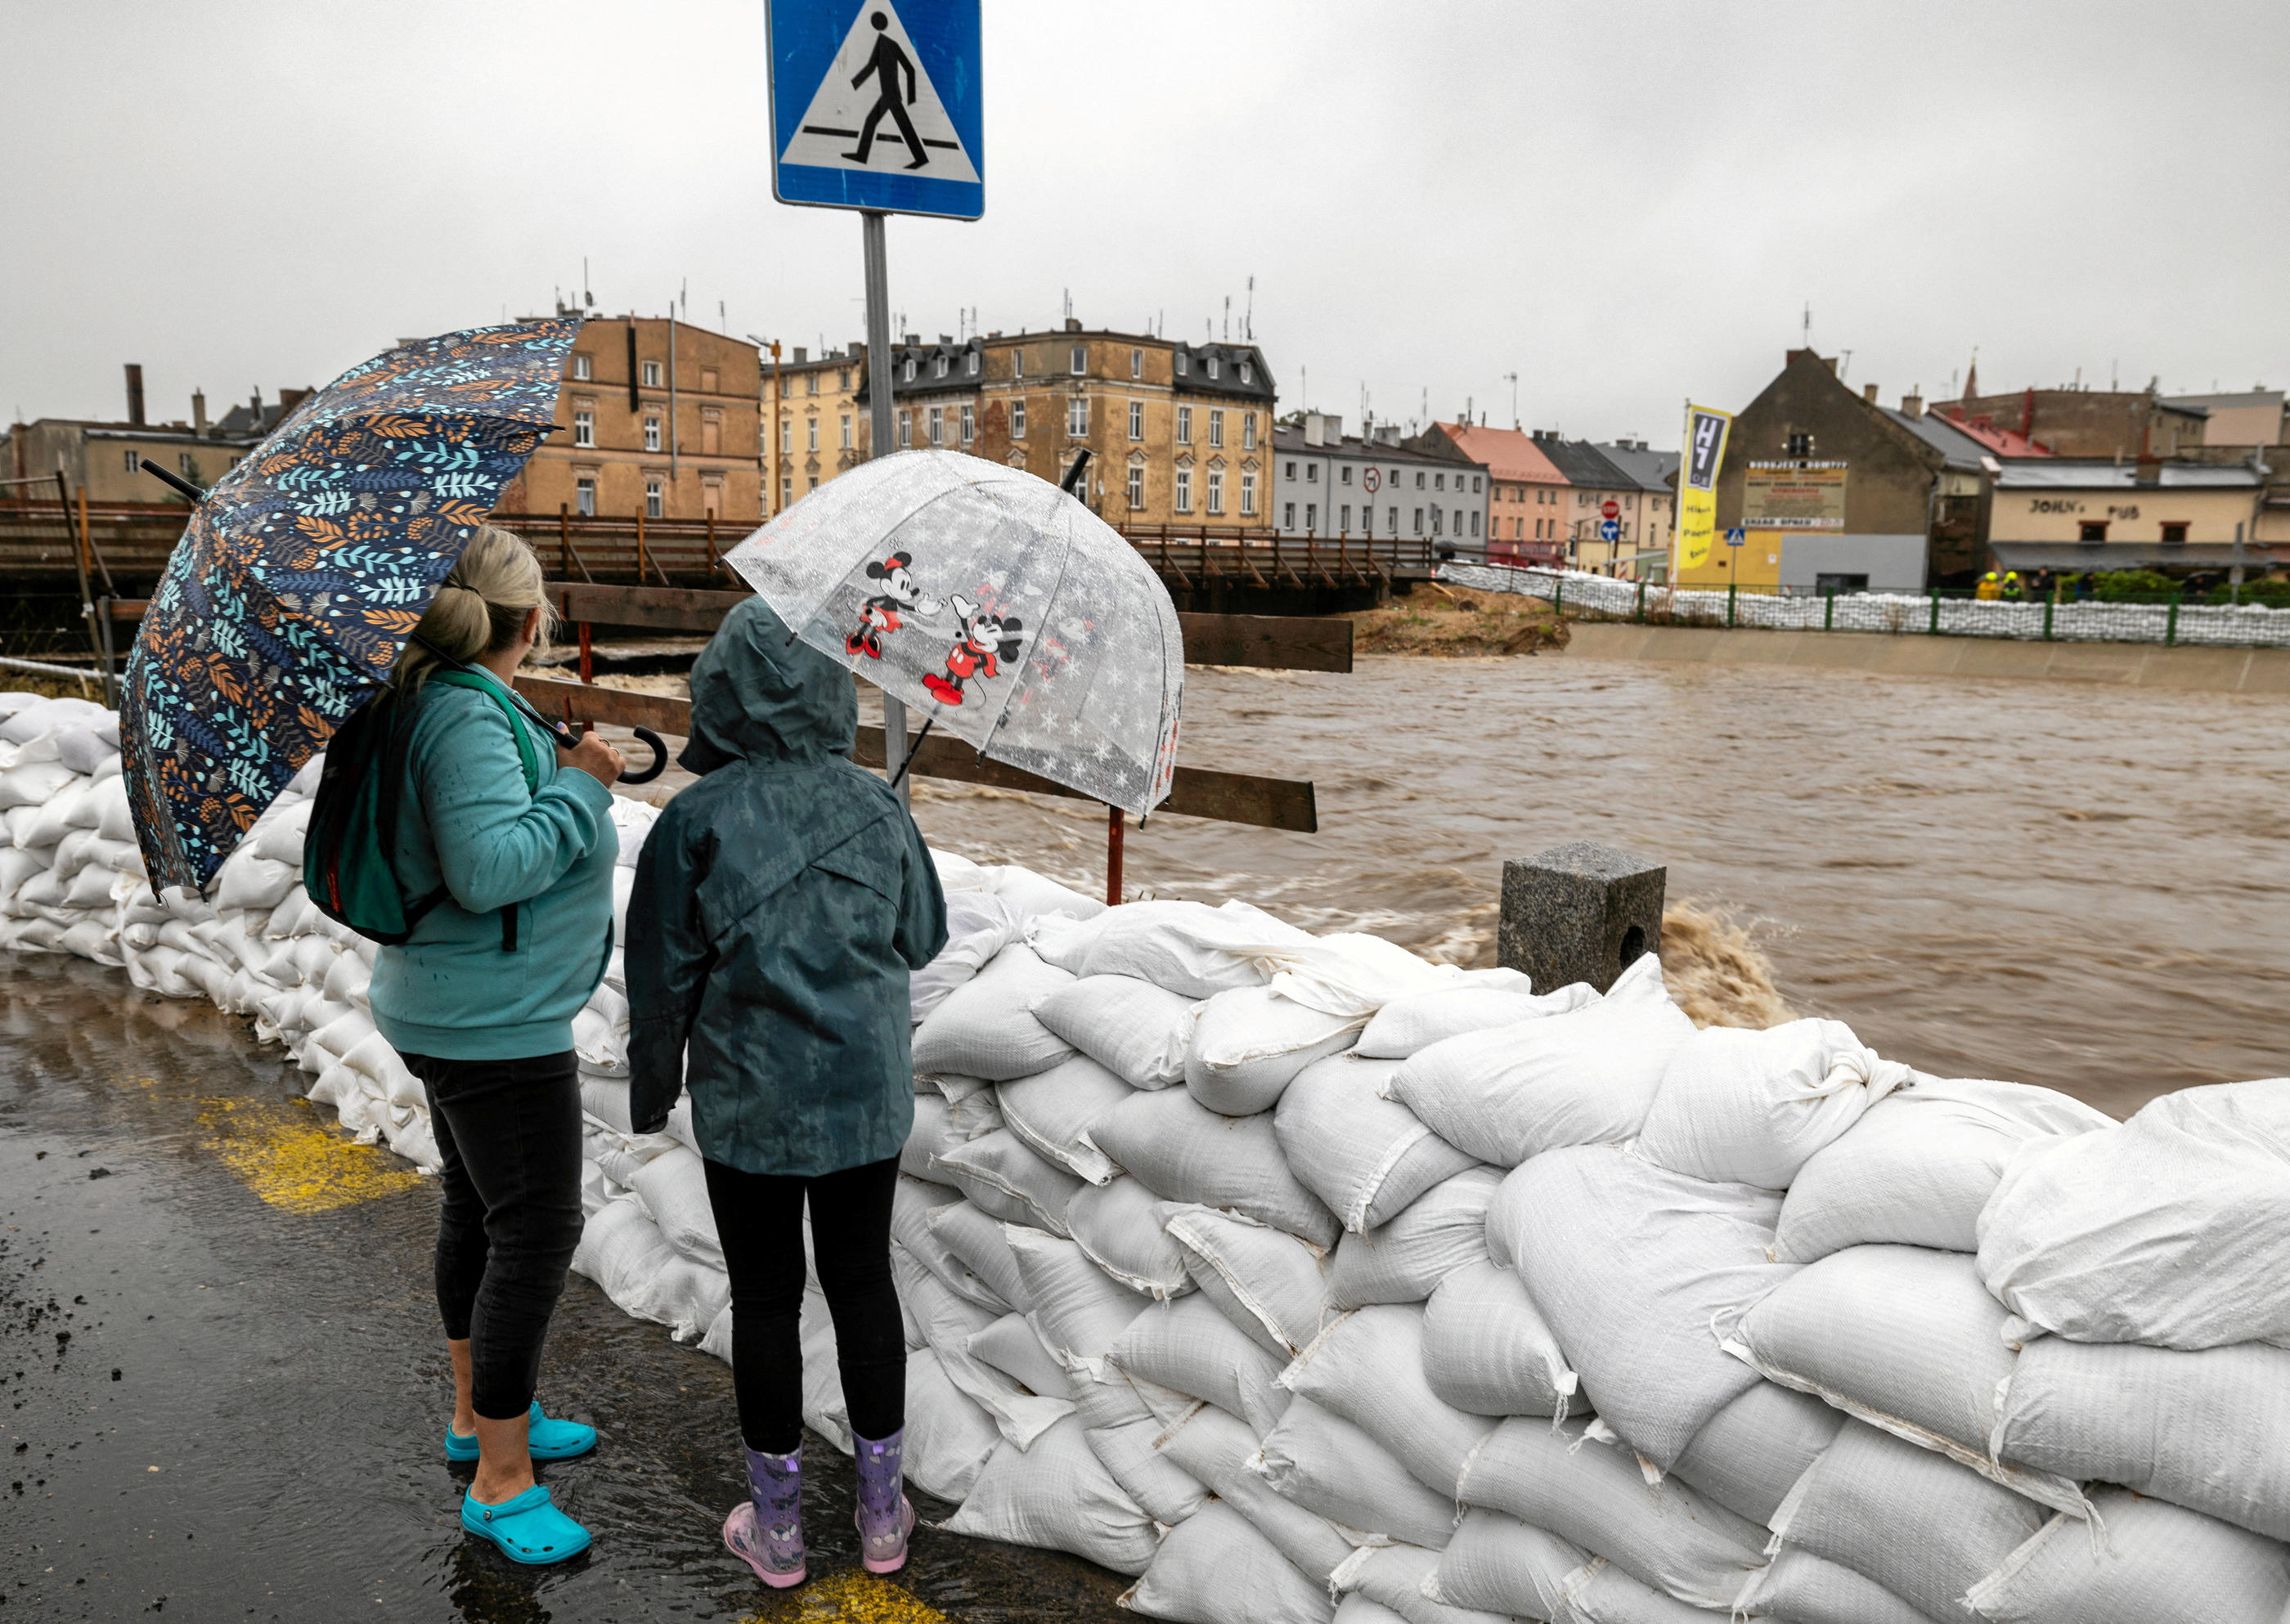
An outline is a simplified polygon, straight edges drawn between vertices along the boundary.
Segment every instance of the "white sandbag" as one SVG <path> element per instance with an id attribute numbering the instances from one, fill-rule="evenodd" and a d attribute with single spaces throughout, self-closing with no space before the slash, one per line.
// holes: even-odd
<path id="1" fill-rule="evenodd" d="M 990 891 L 991 885 L 987 876 L 990 872 L 986 867 L 962 854 L 937 847 L 926 847 L 943 891 L 949 893 L 958 891 Z"/>
<path id="2" fill-rule="evenodd" d="M 2024 1148 L 2015 1156 L 1979 1220 L 1980 1276 L 2014 1313 L 2040 1328 L 2083 1341 L 2134 1341 L 2190 1350 L 2290 1336 L 2290 1077 L 2183 1090 L 2150 1101 L 2118 1128 Z"/>
<path id="3" fill-rule="evenodd" d="M 1199 1004 L 1131 975 L 1085 976 L 1040 999 L 1033 1011 L 1043 1026 L 1138 1089 L 1157 1090 L 1183 1083 L 1186 1057 Z"/>
<path id="4" fill-rule="evenodd" d="M 1333 1244 L 1341 1229 L 1334 1217 L 1288 1168 L 1269 1116 L 1223 1117 L 1204 1108 L 1184 1092 L 1138 1092 L 1098 1120 L 1091 1131 L 1092 1140 L 1111 1158 L 1165 1199 L 1235 1210 L 1325 1247 Z"/>
<path id="5" fill-rule="evenodd" d="M 1591 1560 L 1589 1552 L 1557 1536 L 1494 1510 L 1475 1507 L 1462 1517 L 1438 1563 L 1433 1581 L 1438 1598 L 1453 1605 L 1525 1619 L 1549 1620 L 1560 1612 L 1567 1578 Z"/>
<path id="6" fill-rule="evenodd" d="M 1840 1021 L 1802 1019 L 1763 1030 L 1717 1026 L 1695 1032 L 1673 1053 L 1639 1134 L 1636 1153 L 1654 1164 L 1711 1181 L 1785 1189 L 1807 1158 L 1844 1134 L 1869 1108 L 1910 1079 L 1906 1065 L 1882 1060 Z"/>
<path id="7" fill-rule="evenodd" d="M 1107 911 L 1103 900 L 1080 892 L 1018 864 L 985 867 L 978 871 L 986 887 L 1028 921 L 1045 916 L 1054 916 L 1071 920 L 1087 920 Z"/>
<path id="8" fill-rule="evenodd" d="M 2178 1504 L 2278 1540 L 2290 1540 L 2290 1350 L 2256 1342 L 2192 1352 L 2131 1344 L 2090 1344 L 2045 1336 L 2025 1344 L 1999 1399 L 1991 1445 L 2005 1459 L 2078 1481 L 2099 1479 Z"/>
<path id="9" fill-rule="evenodd" d="M 1404 995 L 1387 1002 L 1374 1015 L 1360 1036 L 1356 1052 L 1369 1058 L 1402 1060 L 1447 1038 L 1550 1015 L 1568 1013 L 1598 1001 L 1599 994 L 1587 983 L 1575 982 L 1546 995 L 1533 995 L 1526 976 L 1517 972 L 1486 972 L 1480 974 L 1516 976 L 1515 985 L 1485 983 L 1443 988 Z"/>
<path id="10" fill-rule="evenodd" d="M 947 943 L 941 952 L 925 966 L 909 975 L 910 1019 L 918 1024 L 958 986 L 965 984 L 1007 946 L 1022 939 L 1023 921 L 1002 899 L 977 891 L 957 891 L 946 893 Z"/>
<path id="11" fill-rule="evenodd" d="M 943 1239 L 931 1227 L 931 1219 L 943 1207 L 963 1202 L 959 1190 L 901 1174 L 894 1186 L 891 1236 L 919 1263 L 957 1295 L 998 1314 L 1008 1312 L 1013 1306 L 949 1249 Z"/>
<path id="12" fill-rule="evenodd" d="M 926 1348 L 909 1352 L 907 1367 L 906 1424 L 901 1464 L 907 1480 L 931 1495 L 957 1502 L 968 1497 L 985 1465 L 1003 1440 L 991 1417 L 955 1387 L 941 1368 L 937 1353 Z"/>
<path id="13" fill-rule="evenodd" d="M 1773 1616 L 1797 1624 L 1934 1624 L 1927 1616 L 1850 1568 L 1828 1562 L 1799 1548 L 1784 1545 L 1763 1571 L 1750 1576 L 1736 1607 L 1739 1617 Z"/>
<path id="14" fill-rule="evenodd" d="M 282 797 L 260 820 L 245 843 L 253 856 L 263 860 L 288 864 L 299 870 L 303 860 L 305 836 L 315 801 L 302 797 Z"/>
<path id="15" fill-rule="evenodd" d="M 1197 1401 L 1152 1383 L 1135 1380 L 1109 1364 L 1101 1379 L 1073 1379 L 1071 1384 L 1075 1411 L 1087 1430 L 1104 1430 L 1149 1420 L 1154 1422 L 1157 1431 L 1179 1420 Z"/>
<path id="16" fill-rule="evenodd" d="M 1149 1414 L 1116 1426 L 1088 1428 L 1085 1433 L 1093 1451 L 1122 1489 L 1157 1522 L 1173 1526 L 1195 1516 L 1210 1499 L 1205 1487 L 1153 1446 L 1165 1427 Z"/>
<path id="17" fill-rule="evenodd" d="M 107 716 L 106 723 L 96 727 L 68 726 L 58 730 L 55 738 L 59 759 L 75 772 L 92 778 L 102 773 L 117 774 L 121 764 L 120 743 L 115 717 Z"/>
<path id="18" fill-rule="evenodd" d="M 1492 1419 L 1466 1413 L 1438 1398 L 1423 1376 L 1423 1310 L 1413 1306 L 1375 1305 L 1338 1317 L 1281 1375 L 1280 1386 L 1359 1427 L 1397 1458 L 1418 1480 L 1452 1498 L 1466 1457 L 1494 1428 Z"/>
<path id="19" fill-rule="evenodd" d="M 693 1340 L 706 1332 L 729 1303 L 729 1283 L 722 1270 L 710 1268 L 680 1255 L 636 1200 L 613 1200 L 589 1219 L 571 1265 L 572 1271 L 594 1281 L 618 1307 L 634 1317 L 664 1324 L 679 1340 Z"/>
<path id="20" fill-rule="evenodd" d="M 93 810 L 90 798 L 92 787 L 85 778 L 73 775 L 51 792 L 28 822 L 18 843 L 29 850 L 52 849 L 75 828 L 92 826 L 93 818 L 83 819 L 83 813 Z M 16 779 L 20 773 L 40 772 L 43 764 L 35 764 L 0 777 L 0 787 Z"/>
<path id="21" fill-rule="evenodd" d="M 277 905 L 300 881 L 300 869 L 292 865 L 260 857 L 243 847 L 218 871 L 215 900 L 218 908 L 268 909 Z"/>
<path id="22" fill-rule="evenodd" d="M 1072 1056 L 1073 1048 L 1044 1028 L 1030 1012 L 1033 1003 L 1072 981 L 1070 974 L 1043 963 L 1027 946 L 1013 942 L 973 977 L 953 989 L 913 1032 L 911 1061 L 917 1073 L 956 1073 L 1000 1082 L 1033 1075 Z"/>
<path id="23" fill-rule="evenodd" d="M 1386 1223 L 1432 1186 L 1477 1164 L 1474 1158 L 1436 1136 L 1407 1107 L 1381 1093 L 1398 1064 L 1395 1060 L 1365 1060 L 1348 1052 L 1312 1063 L 1299 1073 L 1281 1095 L 1273 1117 L 1277 1137 L 1294 1174 L 1334 1212 L 1345 1230 L 1357 1233 Z"/>
<path id="24" fill-rule="evenodd" d="M 1010 1308 L 1021 1311 L 1029 1306 L 1013 1253 L 1010 1250 L 1002 1220 L 966 1199 L 938 1207 L 928 1217 L 927 1227 L 933 1238 Z"/>
<path id="25" fill-rule="evenodd" d="M 9 846 L 0 848 L 0 897 L 12 896 L 27 882 L 51 866 L 38 853 Z"/>
<path id="26" fill-rule="evenodd" d="M 1609 1558 L 1641 1581 L 1694 1607 L 1729 1609 L 1748 1572 L 1763 1564 L 1764 1532 L 1672 1479 L 1653 1483 L 1629 1450 L 1586 1437 L 1586 1423 L 1572 1420 L 1557 1427 L 1536 1417 L 1505 1420 L 1467 1461 L 1457 1494 L 1467 1504 L 1496 1509 Z"/>
<path id="27" fill-rule="evenodd" d="M 798 1344 L 801 1361 L 802 1412 L 805 1424 L 829 1442 L 837 1451 L 849 1455 L 853 1449 L 847 1403 L 842 1388 L 831 1314 L 823 1294 L 815 1289 L 805 1289 L 799 1313 Z"/>
<path id="28" fill-rule="evenodd" d="M 1198 1289 L 1245 1332 L 1285 1361 L 1316 1340 L 1323 1325 L 1325 1302 L 1324 1253 L 1310 1243 L 1245 1217 L 1199 1206 L 1173 1204 L 1164 1208 L 1165 1234 L 1181 1248 L 1185 1268 Z"/>
<path id="29" fill-rule="evenodd" d="M 1261 1473 L 1250 1468 L 1260 1447 L 1258 1436 L 1245 1422 L 1212 1404 L 1199 1404 L 1159 1437 L 1156 1448 L 1244 1516 L 1299 1571 L 1321 1584 L 1350 1556 L 1352 1540 L 1326 1519 L 1281 1496 Z"/>
<path id="30" fill-rule="evenodd" d="M 1244 1116 L 1272 1108 L 1294 1076 L 1308 1065 L 1349 1047 L 1362 1021 L 1311 1009 L 1266 988 L 1242 988 L 1217 994 L 1202 1004 L 1192 1034 L 1186 1060 L 1185 1083 L 1193 1098 L 1205 1108 L 1229 1116 Z"/>
<path id="31" fill-rule="evenodd" d="M 1012 1378 L 1035 1395 L 1056 1398 L 1071 1398 L 1074 1384 L 1024 1314 L 1012 1312 L 967 1336 L 964 1349 L 976 1359 Z"/>
<path id="32" fill-rule="evenodd" d="M 1323 1587 L 1301 1573 L 1240 1512 L 1221 1502 L 1209 1505 L 1170 1531 L 1141 1580 L 1120 1599 L 1124 1606 L 1144 1616 L 1189 1624 L 1329 1624 L 1334 1611 Z"/>
<path id="33" fill-rule="evenodd" d="M 1106 1356 L 1118 1338 L 1146 1305 L 1143 1297 L 1101 1271 L 1073 1241 L 1014 1223 L 1005 1231 L 1031 1306 L 1028 1317 L 1053 1356 L 1069 1374 L 1095 1378 L 1104 1372 Z"/>
<path id="34" fill-rule="evenodd" d="M 1421 1358 L 1427 1386 L 1442 1402 L 1461 1412 L 1484 1416 L 1565 1415 L 1580 1382 L 1517 1274 L 1484 1259 L 1449 1273 L 1434 1291 L 1424 1310 Z"/>
<path id="35" fill-rule="evenodd" d="M 1045 1431 L 1023 1451 L 1005 1444 L 987 1464 L 960 1509 L 941 1527 L 949 1532 L 1070 1552 L 1119 1572 L 1138 1576 L 1147 1569 L 1158 1542 L 1153 1520 L 1121 1490 L 1093 1451 L 1078 1421 L 1069 1417 Z"/>
<path id="36" fill-rule="evenodd" d="M 1156 900 L 1129 903 L 1079 923 L 1053 919 L 1037 920 L 1032 939 L 1045 961 L 1084 975 L 1122 974 L 1135 976 L 1190 998 L 1205 999 L 1231 988 L 1265 985 L 1279 967 L 1311 945 L 1312 937 L 1237 899 L 1216 908 L 1191 901 Z"/>
<path id="37" fill-rule="evenodd" d="M 1182 1250 L 1164 1228 L 1165 1203 L 1135 1179 L 1118 1176 L 1104 1186 L 1088 1185 L 1076 1194 L 1066 1211 L 1072 1238 L 1093 1264 L 1130 1289 L 1162 1300 L 1194 1290 Z"/>
<path id="38" fill-rule="evenodd" d="M 1330 1588 L 1341 1593 L 1365 1595 L 1411 1624 L 1509 1624 L 1501 1615 L 1456 1605 L 1433 1595 L 1442 1554 L 1405 1544 L 1360 1548 L 1330 1577 Z"/>
<path id="39" fill-rule="evenodd" d="M 1005 1127 L 968 1141 L 952 1150 L 933 1155 L 933 1177 L 950 1180 L 981 1208 L 1005 1221 L 1034 1226 L 1061 1236 L 1068 1236 L 1064 1212 L 1074 1194 L 1084 1187 L 1084 1181 L 1036 1153 Z"/>
<path id="40" fill-rule="evenodd" d="M 2066 1479 L 1990 1459 L 1989 1439 L 1996 1396 L 2015 1357 L 2002 1338 L 2007 1314 L 1982 1287 L 1971 1256 L 1904 1246 L 1859 1246 L 1804 1267 L 1742 1316 L 1723 1346 L 1766 1377 L 1815 1396 L 1870 1424 L 1949 1457 L 2033 1500 L 2081 1516 L 2085 1502 Z"/>
<path id="41" fill-rule="evenodd" d="M 1356 1591 L 1344 1596 L 1337 1607 L 1331 1624 L 1408 1624 L 1401 1614 L 1365 1595 Z"/>
<path id="42" fill-rule="evenodd" d="M 108 777 L 96 781 L 90 796 L 90 804 L 96 814 L 98 833 L 107 841 L 131 843 L 136 839 L 130 804 L 123 777 Z"/>
<path id="43" fill-rule="evenodd" d="M 1934 1620 L 1960 1617 L 1966 1591 L 1998 1568 L 2048 1520 L 2047 1509 L 1947 1459 L 1861 1422 L 1850 1420 L 1768 1520 L 1776 1541 L 1853 1569 Z"/>
<path id="44" fill-rule="evenodd" d="M 1376 1303 L 1424 1302 L 1448 1275 L 1487 1258 L 1486 1214 L 1504 1176 L 1495 1168 L 1474 1165 L 1433 1187 L 1386 1224 L 1366 1232 L 1346 1234 L 1337 1246 L 1328 1276 L 1328 1302 L 1341 1310 Z"/>
<path id="45" fill-rule="evenodd" d="M 105 707 L 76 696 L 37 699 L 19 708 L 0 723 L 0 742 L 22 745 L 52 732 L 60 732 L 68 728 L 94 729 L 111 718 Z"/>
<path id="46" fill-rule="evenodd" d="M 1290 1395 L 1275 1385 L 1284 1363 L 1253 1340 L 1211 1303 L 1197 1293 L 1148 1306 L 1127 1327 L 1110 1350 L 1110 1362 L 1128 1375 L 1207 1402 L 1244 1420 L 1260 1437 L 1275 1425 L 1290 1403 Z"/>
<path id="47" fill-rule="evenodd" d="M 1790 1492 L 1849 1422 L 1845 1414 L 1812 1396 L 1761 1380 L 1718 1411 L 1697 1433 L 1676 1463 L 1674 1476 L 1727 1509 L 1760 1525 L 1768 1523 Z"/>
<path id="48" fill-rule="evenodd" d="M 1002 1127 L 998 1106 L 990 1093 L 977 1095 L 955 1106 L 935 1090 L 919 1089 L 916 1092 L 914 1124 L 900 1151 L 901 1170 L 908 1175 L 949 1187 L 958 1187 L 958 1181 L 937 1164 L 939 1159 Z"/>
<path id="49" fill-rule="evenodd" d="M 1034 1388 L 973 1352 L 972 1343 L 992 1348 L 1005 1362 L 1014 1362 L 1019 1340 L 999 1341 L 987 1336 L 1006 1320 L 953 1292 L 895 1243 L 891 1256 L 903 1309 L 910 1319 L 909 1346 L 929 1346 L 937 1352 L 949 1380 L 992 1417 L 1004 1437 L 1021 1450 L 1029 1447 L 1045 1430 L 1072 1415 L 1075 1408 L 1056 1380 L 1054 1367 L 1032 1372 L 1045 1381 L 1045 1388 Z"/>
<path id="50" fill-rule="evenodd" d="M 85 780 L 59 761 L 52 759 L 43 761 L 20 761 L 18 764 L 0 773 L 0 810 L 25 806 L 45 808 L 68 785 Z M 39 842 L 19 837 L 17 844 L 24 846 L 52 845 L 68 831 L 68 825 L 57 826 L 52 838 Z"/>
<path id="51" fill-rule="evenodd" d="M 1756 1302 L 1795 1271 L 1766 1260 L 1780 1195 L 1740 1184 L 1713 1184 L 1655 1166 L 1612 1146 L 1587 1146 L 1541 1155 L 1509 1176 L 1488 1213 L 1488 1244 L 1493 1260 L 1515 1267 L 1576 1372 L 1589 1403 L 1632 1447 L 1669 1468 L 1707 1420 L 1753 1383 L 1753 1375 L 1726 1357 L 1712 1332 L 1713 1320 Z"/>
<path id="52" fill-rule="evenodd" d="M 1649 953 L 1625 969 L 1604 999 L 1573 1012 L 1472 1033 L 1433 1044 L 1405 1060 L 1386 1088 L 1443 1139 L 1479 1159 L 1508 1169 L 1555 1148 L 1621 1140 L 1638 1132 L 1671 1055 L 1695 1029 L 1669 997 L 1655 956 Z"/>
<path id="53" fill-rule="evenodd" d="M 2106 1532 L 2103 1542 L 2094 1541 L 2085 1528 L 2065 1516 L 2055 1518 L 1965 1597 L 1975 1615 L 2001 1624 L 2278 1624 L 2290 1604 L 2290 1551 L 2281 1544 L 2186 1509 L 2119 1489 L 2101 1489 L 2093 1497 L 2094 1511 Z"/>
<path id="54" fill-rule="evenodd" d="M 1109 1183 L 1119 1171 L 1091 1138 L 1093 1125 L 1137 1092 L 1108 1068 L 1085 1055 L 1075 1054 L 1039 1073 L 996 1085 L 997 1099 L 1004 1123 L 1032 1148 L 1078 1177 L 1098 1186 Z"/>
<path id="55" fill-rule="evenodd" d="M 1261 1474 L 1284 1498 L 1343 1526 L 1437 1549 L 1443 1548 L 1453 1532 L 1454 1498 L 1423 1484 L 1393 1455 L 1362 1429 L 1306 1399 L 1297 1398 L 1265 1438 L 1250 1468 Z"/>
<path id="56" fill-rule="evenodd" d="M 1709 1613 L 1647 1586 L 1604 1557 L 1595 1557 L 1588 1565 L 1567 1577 L 1564 1606 L 1554 1617 L 1553 1624 L 1709 1624 Z"/>
<path id="57" fill-rule="evenodd" d="M 1774 1250 L 1782 1261 L 1807 1263 L 1853 1244 L 1901 1244 L 1966 1252 L 1977 1251 L 1977 1217 L 1997 1188 L 2007 1158 L 2029 1140 L 2114 1126 L 2104 1114 L 2062 1093 L 2013 1083 L 1919 1076 L 1876 1105 L 1843 1136 L 1809 1158 L 1792 1180 L 1780 1217 Z"/>

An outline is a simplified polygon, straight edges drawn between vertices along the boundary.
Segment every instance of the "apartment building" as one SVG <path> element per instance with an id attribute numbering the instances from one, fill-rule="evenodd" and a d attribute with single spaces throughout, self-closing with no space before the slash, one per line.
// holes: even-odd
<path id="1" fill-rule="evenodd" d="M 1421 540 L 1476 549 L 1485 544 L 1489 470 L 1437 436 L 1404 439 L 1398 425 L 1368 425 L 1359 436 L 1346 436 L 1340 415 L 1306 412 L 1299 422 L 1277 428 L 1273 444 L 1276 469 L 1274 527 L 1282 536 Z"/>

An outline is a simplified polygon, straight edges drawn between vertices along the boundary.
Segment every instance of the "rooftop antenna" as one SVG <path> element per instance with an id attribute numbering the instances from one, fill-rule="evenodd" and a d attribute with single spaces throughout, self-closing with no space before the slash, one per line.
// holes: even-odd
<path id="1" fill-rule="evenodd" d="M 1229 316 L 1230 298 L 1228 294 L 1223 300 L 1223 340 L 1229 343 L 1231 337 Z"/>
<path id="2" fill-rule="evenodd" d="M 729 327 L 726 306 L 726 301 L 719 300 L 719 331 L 729 332 Z"/>
<path id="3" fill-rule="evenodd" d="M 688 321 L 688 277 L 681 281 L 679 292 L 678 304 L 681 319 Z"/>
<path id="4" fill-rule="evenodd" d="M 1840 383 L 1845 382 L 1849 373 L 1850 362 L 1854 352 L 1849 348 L 1840 351 L 1842 358 L 1838 377 Z"/>
<path id="5" fill-rule="evenodd" d="M 1510 383 L 1513 396 L 1513 428 L 1516 432 L 1519 427 L 1517 403 L 1517 389 L 1519 376 L 1515 371 L 1503 375 L 1504 380 Z"/>
<path id="6" fill-rule="evenodd" d="M 1072 315 L 1072 304 L 1069 287 L 1062 290 L 1063 300 L 1062 314 L 1067 318 L 1070 318 Z"/>
<path id="7" fill-rule="evenodd" d="M 583 301 L 585 308 L 594 309 L 595 300 L 589 288 L 589 263 L 588 256 L 583 256 L 583 272 L 581 283 Z"/>
<path id="8" fill-rule="evenodd" d="M 1810 304 L 1808 300 L 1804 307 L 1801 323 L 1801 348 L 1810 348 Z"/>
<path id="9" fill-rule="evenodd" d="M 1253 274 L 1247 277 L 1247 303 L 1245 310 L 1243 336 L 1245 340 L 1253 342 L 1253 301 L 1254 277 Z"/>

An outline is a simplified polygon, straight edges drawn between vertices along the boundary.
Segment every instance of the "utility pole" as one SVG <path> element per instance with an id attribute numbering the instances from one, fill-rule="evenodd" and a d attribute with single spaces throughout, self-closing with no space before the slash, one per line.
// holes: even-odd
<path id="1" fill-rule="evenodd" d="M 1515 432 L 1519 427 L 1517 402 L 1517 389 L 1519 376 L 1515 371 L 1503 375 L 1504 379 L 1511 385 L 1513 398 L 1513 426 Z"/>
<path id="2" fill-rule="evenodd" d="M 893 366 L 888 300 L 885 231 L 886 213 L 877 210 L 861 211 L 866 299 L 867 373 L 870 402 L 870 460 L 893 454 Z M 883 694 L 885 772 L 894 780 L 901 800 L 910 807 L 910 776 L 900 772 L 907 754 L 907 708 L 885 690 Z"/>

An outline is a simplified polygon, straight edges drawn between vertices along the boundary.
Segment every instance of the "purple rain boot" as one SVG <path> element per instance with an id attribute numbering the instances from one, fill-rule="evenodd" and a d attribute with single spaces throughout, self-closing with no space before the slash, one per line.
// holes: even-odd
<path id="1" fill-rule="evenodd" d="M 868 1572 L 883 1575 L 902 1569 L 908 1558 L 908 1540 L 916 1521 L 914 1509 L 902 1492 L 903 1426 L 883 1440 L 869 1440 L 854 1436 L 854 1452 L 858 1477 L 858 1506 L 855 1521 L 862 1538 L 862 1564 Z"/>
<path id="2" fill-rule="evenodd" d="M 743 1445 L 750 1489 L 750 1497 L 733 1508 L 724 1525 L 724 1541 L 728 1549 L 747 1562 L 765 1584 L 774 1588 L 792 1588 L 807 1577 L 801 1521 L 801 1449 L 785 1455 L 757 1452 Z"/>

